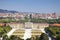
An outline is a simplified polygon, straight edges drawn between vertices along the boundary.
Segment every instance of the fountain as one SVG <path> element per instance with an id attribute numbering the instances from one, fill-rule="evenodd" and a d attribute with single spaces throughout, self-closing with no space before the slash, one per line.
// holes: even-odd
<path id="1" fill-rule="evenodd" d="M 32 21 L 31 23 L 29 19 L 29 22 L 25 22 L 25 33 L 23 39 L 26 40 L 27 38 L 31 38 L 31 32 L 33 25 Z"/>
<path id="2" fill-rule="evenodd" d="M 31 38 L 31 29 L 25 29 L 25 33 L 23 39 L 26 40 L 27 38 Z"/>

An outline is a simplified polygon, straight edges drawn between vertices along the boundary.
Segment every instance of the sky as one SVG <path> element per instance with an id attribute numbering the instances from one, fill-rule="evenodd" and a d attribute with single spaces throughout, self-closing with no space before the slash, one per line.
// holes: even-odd
<path id="1" fill-rule="evenodd" d="M 60 0 L 0 0 L 0 9 L 2 9 L 6 10 L 4 9 L 9 10 L 13 10 L 21 12 L 31 12 L 44 13 L 54 13 L 52 12 L 60 13 Z"/>

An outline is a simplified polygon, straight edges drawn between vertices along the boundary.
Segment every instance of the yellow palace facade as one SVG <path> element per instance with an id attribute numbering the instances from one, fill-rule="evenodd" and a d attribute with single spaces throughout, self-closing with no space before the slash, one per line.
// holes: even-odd
<path id="1" fill-rule="evenodd" d="M 30 22 L 20 23 L 16 23 L 12 22 L 7 24 L 11 26 L 10 27 L 14 28 L 18 28 L 18 30 L 14 31 L 12 35 L 20 36 L 22 39 L 23 35 L 24 37 L 25 29 L 31 29 L 31 37 L 38 36 L 40 36 L 42 32 L 39 30 L 42 28 L 49 27 L 49 24 L 47 23 L 34 23 Z"/>

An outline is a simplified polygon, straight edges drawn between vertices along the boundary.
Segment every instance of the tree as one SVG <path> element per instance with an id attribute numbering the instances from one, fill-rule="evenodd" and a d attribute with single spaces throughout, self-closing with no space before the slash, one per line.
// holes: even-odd
<path id="1" fill-rule="evenodd" d="M 3 38 L 3 40 L 8 40 L 9 39 L 7 35 L 4 35 Z"/>
<path id="2" fill-rule="evenodd" d="M 42 33 L 39 39 L 40 40 L 49 40 L 48 36 L 46 34 Z"/>
<path id="3" fill-rule="evenodd" d="M 39 40 L 39 38 L 40 37 L 36 36 L 36 40 Z"/>
<path id="4" fill-rule="evenodd" d="M 13 35 L 10 37 L 10 40 L 23 40 L 21 38 Z"/>
<path id="5" fill-rule="evenodd" d="M 56 40 L 60 40 L 60 35 L 56 37 Z"/>
<path id="6" fill-rule="evenodd" d="M 31 40 L 29 37 L 27 40 Z"/>

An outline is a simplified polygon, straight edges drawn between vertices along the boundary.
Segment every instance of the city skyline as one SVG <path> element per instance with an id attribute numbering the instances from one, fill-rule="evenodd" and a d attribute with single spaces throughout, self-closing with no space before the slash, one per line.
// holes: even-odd
<path id="1" fill-rule="evenodd" d="M 59 9 L 60 11 L 60 7 L 59 3 L 60 5 L 60 0 L 0 0 L 0 9 L 4 9 L 7 10 L 5 9 L 9 10 L 13 10 L 21 12 L 31 12 L 44 13 L 54 13 L 52 12 L 60 13 Z"/>

